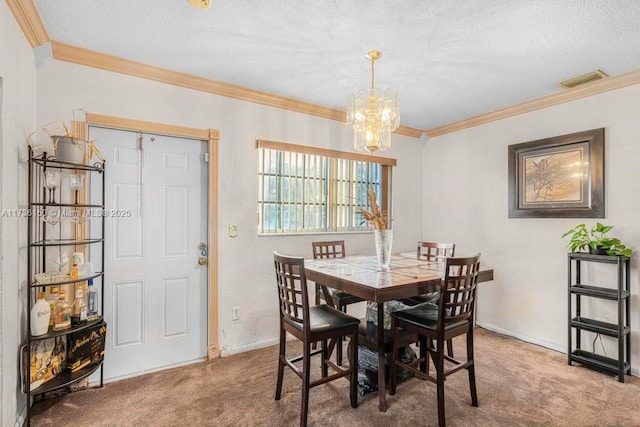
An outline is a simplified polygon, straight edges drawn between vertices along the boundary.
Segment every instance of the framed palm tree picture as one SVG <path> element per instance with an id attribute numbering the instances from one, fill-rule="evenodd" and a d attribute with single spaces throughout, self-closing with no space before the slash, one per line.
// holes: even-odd
<path id="1" fill-rule="evenodd" d="M 604 218 L 605 213 L 604 194 L 604 128 L 591 130 L 522 143 L 509 145 L 508 156 L 509 218 Z"/>

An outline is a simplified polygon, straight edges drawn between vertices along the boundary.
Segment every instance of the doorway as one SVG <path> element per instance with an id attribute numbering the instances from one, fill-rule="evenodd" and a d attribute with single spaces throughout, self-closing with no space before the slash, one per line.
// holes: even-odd
<path id="1" fill-rule="evenodd" d="M 106 161 L 105 176 L 105 267 L 104 317 L 108 324 L 105 364 L 105 379 L 113 380 L 200 360 L 207 356 L 207 336 L 208 266 L 197 263 L 208 241 L 207 218 L 208 208 L 208 169 L 205 160 L 207 143 L 199 140 L 96 127 L 89 127 L 89 139 L 95 141 Z"/>

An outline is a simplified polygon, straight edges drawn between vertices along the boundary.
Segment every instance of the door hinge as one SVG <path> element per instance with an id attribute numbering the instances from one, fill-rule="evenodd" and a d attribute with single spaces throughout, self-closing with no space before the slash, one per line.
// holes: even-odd
<path id="1" fill-rule="evenodd" d="M 203 161 L 206 163 L 210 162 L 209 161 L 209 153 L 204 153 L 203 157 Z"/>

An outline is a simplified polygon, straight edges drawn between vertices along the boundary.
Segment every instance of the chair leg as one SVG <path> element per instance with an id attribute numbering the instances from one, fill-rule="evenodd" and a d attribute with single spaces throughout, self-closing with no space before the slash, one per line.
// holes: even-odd
<path id="1" fill-rule="evenodd" d="M 476 386 L 475 375 L 475 367 L 473 347 L 473 328 L 472 326 L 467 334 L 467 360 L 473 363 L 468 367 L 467 367 L 469 379 L 471 398 L 472 402 L 472 406 L 478 407 L 478 403 Z"/>
<path id="2" fill-rule="evenodd" d="M 436 379 L 437 390 L 438 421 L 440 427 L 445 427 L 446 423 L 445 418 L 445 405 L 444 382 L 445 379 L 444 374 L 444 342 L 440 341 L 437 344 L 435 366 L 436 364 L 437 380 Z"/>
<path id="3" fill-rule="evenodd" d="M 344 337 L 338 337 L 336 341 L 336 347 L 337 365 L 341 366 L 343 361 L 343 341 Z M 342 312 L 346 312 L 346 307 L 344 306 L 338 305 L 337 309 Z"/>
<path id="4" fill-rule="evenodd" d="M 307 425 L 308 404 L 309 400 L 310 382 L 310 364 L 311 354 L 310 343 L 304 343 L 303 355 L 302 378 L 302 390 L 301 413 L 300 426 L 302 427 Z"/>
<path id="5" fill-rule="evenodd" d="M 349 353 L 349 364 L 351 369 L 350 386 L 350 401 L 352 408 L 357 408 L 358 404 L 358 380 L 357 382 L 358 374 L 358 327 L 356 326 L 351 336 L 351 350 Z"/>
<path id="6" fill-rule="evenodd" d="M 449 357 L 453 357 L 453 351 L 452 340 L 450 339 L 448 340 L 447 341 L 447 353 Z"/>
<path id="7" fill-rule="evenodd" d="M 316 306 L 320 304 L 321 299 L 320 297 L 321 289 L 319 285 L 317 284 L 315 284 L 315 304 Z M 312 349 L 316 349 L 317 347 L 317 342 L 313 342 L 312 345 Z"/>
<path id="8" fill-rule="evenodd" d="M 326 361 L 329 357 L 328 347 L 327 340 L 322 340 L 321 345 L 322 351 L 321 370 L 322 376 L 323 378 L 328 376 L 328 366 L 326 362 Z"/>
<path id="9" fill-rule="evenodd" d="M 286 356 L 286 332 L 282 329 L 280 331 L 280 340 L 278 362 L 278 367 L 277 382 L 276 389 L 275 400 L 280 400 L 283 380 L 284 367 L 285 367 L 284 359 Z"/>
<path id="10" fill-rule="evenodd" d="M 396 391 L 397 368 L 396 364 L 398 353 L 399 330 L 399 326 L 397 326 L 394 318 L 392 317 L 391 321 L 392 341 L 392 345 L 390 362 L 389 379 L 389 395 L 394 395 Z"/>
<path id="11" fill-rule="evenodd" d="M 427 351 L 428 350 L 426 337 L 420 336 L 418 340 L 419 350 L 419 357 L 421 361 L 420 364 L 419 369 L 423 372 L 428 374 L 429 370 L 429 357 Z"/>

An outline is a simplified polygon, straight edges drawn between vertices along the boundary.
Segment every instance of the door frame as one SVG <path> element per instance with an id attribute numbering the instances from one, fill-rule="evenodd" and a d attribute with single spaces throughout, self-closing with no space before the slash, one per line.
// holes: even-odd
<path id="1" fill-rule="evenodd" d="M 208 299 L 207 322 L 207 355 L 209 359 L 220 357 L 220 351 L 218 331 L 218 234 L 217 230 L 218 194 L 218 166 L 220 133 L 218 129 L 199 129 L 104 115 L 86 112 L 86 121 L 72 121 L 73 134 L 78 138 L 87 139 L 88 135 L 88 127 L 92 126 L 178 137 L 203 141 L 207 141 L 209 157 L 208 166 L 208 245 L 209 249 L 208 254 L 209 261 L 208 268 Z"/>

